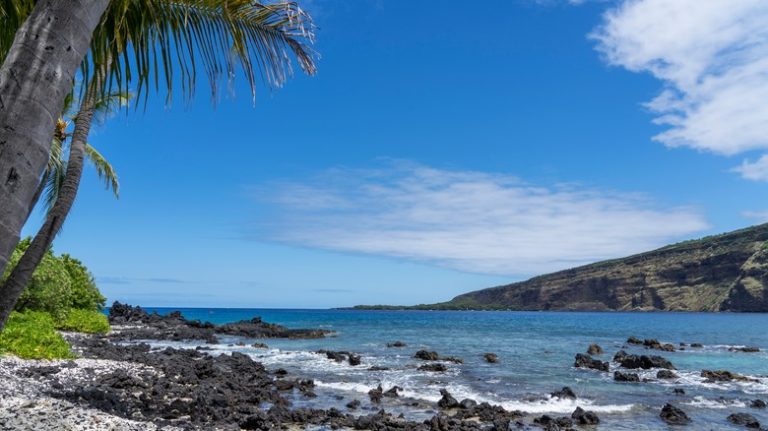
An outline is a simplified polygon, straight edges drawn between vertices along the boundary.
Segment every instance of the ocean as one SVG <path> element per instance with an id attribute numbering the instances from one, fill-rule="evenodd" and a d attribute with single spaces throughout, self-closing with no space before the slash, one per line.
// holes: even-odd
<path id="1" fill-rule="evenodd" d="M 690 429 L 743 429 L 725 420 L 730 413 L 749 412 L 764 425 L 768 425 L 768 410 L 749 408 L 753 399 L 768 401 L 768 314 L 523 312 L 304 310 L 274 309 L 195 309 L 146 308 L 163 314 L 178 309 L 188 319 L 225 323 L 260 316 L 266 321 L 294 328 L 320 328 L 336 331 L 332 337 L 309 340 L 257 340 L 270 346 L 266 349 L 248 347 L 256 340 L 246 340 L 246 347 L 237 347 L 237 339 L 222 339 L 222 344 L 210 345 L 214 353 L 246 352 L 269 369 L 285 368 L 290 374 L 315 379 L 317 398 L 295 397 L 294 406 L 336 407 L 345 412 L 344 404 L 356 398 L 362 402 L 361 415 L 384 409 L 418 420 L 433 416 L 441 387 L 447 389 L 457 399 L 469 398 L 531 413 L 568 416 L 578 406 L 596 412 L 601 418 L 600 430 L 670 430 L 658 415 L 663 404 L 670 402 L 685 410 L 693 421 Z M 630 353 L 654 354 L 666 357 L 676 366 L 680 379 L 671 381 L 655 380 L 656 370 L 640 371 L 640 375 L 654 380 L 643 383 L 622 383 L 613 381 L 614 362 L 609 373 L 573 368 L 575 354 L 585 352 L 590 343 L 597 343 L 607 352 L 597 358 L 608 362 L 620 348 Z M 416 370 L 424 362 L 412 357 L 420 349 L 435 350 L 442 356 L 462 357 L 464 364 L 447 363 L 447 373 L 433 373 Z M 705 347 L 665 352 L 625 344 L 628 337 L 656 338 L 663 343 L 701 343 Z M 706 383 L 700 375 L 702 369 L 728 370 L 755 378 L 758 382 Z M 334 362 L 315 352 L 320 349 L 353 351 L 362 355 L 363 364 L 356 367 Z M 400 399 L 385 399 L 383 406 L 371 406 L 366 392 L 380 384 L 386 390 L 395 385 L 403 388 Z M 571 387 L 579 397 L 575 400 L 552 398 L 548 394 L 565 386 Z M 732 352 L 729 347 L 758 346 L 758 353 Z M 498 354 L 499 363 L 487 364 L 482 355 L 487 352 Z M 154 341 L 155 346 L 191 347 L 197 345 Z M 397 340 L 408 344 L 403 348 L 386 348 L 386 344 Z M 675 387 L 685 390 L 684 396 L 672 393 Z M 382 371 L 368 371 L 370 366 L 387 367 Z"/>

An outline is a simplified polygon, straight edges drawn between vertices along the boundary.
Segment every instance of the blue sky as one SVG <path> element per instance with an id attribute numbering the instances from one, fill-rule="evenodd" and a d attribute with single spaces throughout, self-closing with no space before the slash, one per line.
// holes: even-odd
<path id="1" fill-rule="evenodd" d="M 762 152 L 768 145 L 768 65 L 768 7 L 759 1 L 665 2 L 658 0 L 581 2 L 520 0 L 483 3 L 363 0 L 351 2 L 314 0 L 305 4 L 319 26 L 316 48 L 322 56 L 317 77 L 297 75 L 278 91 L 261 90 L 253 107 L 244 80 L 235 81 L 235 97 L 225 97 L 213 109 L 202 81 L 195 102 L 166 107 L 160 95 L 144 111 L 118 115 L 95 130 L 90 140 L 117 168 L 123 189 L 116 201 L 88 171 L 73 213 L 53 247 L 83 259 L 110 300 L 158 306 L 287 307 L 315 308 L 371 303 L 406 304 L 443 301 L 467 291 L 521 279 L 540 273 L 645 250 L 672 242 L 747 226 L 768 220 L 768 202 L 764 202 L 768 163 Z M 39 214 L 24 231 L 31 235 L 39 221 Z"/>

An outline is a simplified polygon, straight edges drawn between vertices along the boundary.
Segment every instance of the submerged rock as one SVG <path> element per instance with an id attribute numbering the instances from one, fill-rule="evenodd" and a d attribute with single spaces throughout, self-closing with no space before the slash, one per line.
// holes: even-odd
<path id="1" fill-rule="evenodd" d="M 390 348 L 399 348 L 406 347 L 407 345 L 407 344 L 401 341 L 396 341 L 392 343 L 387 343 L 387 347 Z"/>
<path id="2" fill-rule="evenodd" d="M 580 353 L 576 354 L 574 366 L 578 368 L 582 368 L 595 369 L 600 371 L 609 372 L 609 363 L 601 361 L 594 359 L 588 355 Z"/>
<path id="3" fill-rule="evenodd" d="M 755 417 L 749 414 L 745 413 L 735 413 L 728 416 L 727 420 L 734 424 L 743 426 L 749 428 L 758 429 L 760 428 L 760 424 Z"/>
<path id="4" fill-rule="evenodd" d="M 728 350 L 732 352 L 740 352 L 753 353 L 760 352 L 760 349 L 757 347 L 730 347 Z"/>
<path id="5" fill-rule="evenodd" d="M 497 363 L 498 361 L 498 356 L 494 353 L 485 353 L 483 356 L 486 362 L 491 363 Z"/>
<path id="6" fill-rule="evenodd" d="M 433 351 L 420 350 L 415 353 L 414 357 L 418 359 L 435 361 L 439 359 L 439 356 L 437 352 Z"/>
<path id="7" fill-rule="evenodd" d="M 755 399 L 750 403 L 750 407 L 759 409 L 766 408 L 767 405 L 766 402 L 760 399 Z"/>
<path id="8" fill-rule="evenodd" d="M 447 367 L 443 364 L 439 363 L 432 363 L 430 364 L 425 364 L 418 367 L 417 369 L 421 371 L 436 372 L 443 372 L 447 371 Z"/>
<path id="9" fill-rule="evenodd" d="M 737 380 L 735 381 L 752 382 L 758 382 L 758 380 L 725 370 L 702 370 L 701 377 L 707 378 L 707 382 L 727 382 Z"/>
<path id="10" fill-rule="evenodd" d="M 600 355 L 604 353 L 603 349 L 597 344 L 590 344 L 590 345 L 587 350 L 587 354 L 592 355 Z"/>
<path id="11" fill-rule="evenodd" d="M 660 413 L 660 418 L 667 423 L 673 425 L 685 425 L 690 423 L 690 419 L 684 411 L 675 406 L 671 404 L 667 403 L 663 407 Z"/>

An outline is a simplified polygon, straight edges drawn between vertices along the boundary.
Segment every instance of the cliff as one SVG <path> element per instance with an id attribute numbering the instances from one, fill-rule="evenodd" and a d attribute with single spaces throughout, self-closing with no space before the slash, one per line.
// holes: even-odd
<path id="1" fill-rule="evenodd" d="M 467 293 L 443 303 L 410 307 L 420 309 L 474 309 L 644 311 L 713 311 L 768 312 L 768 223 L 728 233 L 684 242 L 624 258 L 601 262 L 536 277 L 529 280 Z"/>

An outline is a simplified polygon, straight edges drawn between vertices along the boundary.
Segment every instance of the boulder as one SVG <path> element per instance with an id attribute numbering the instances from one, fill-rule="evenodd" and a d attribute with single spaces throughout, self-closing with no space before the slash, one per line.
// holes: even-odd
<path id="1" fill-rule="evenodd" d="M 354 400 L 346 404 L 346 407 L 351 410 L 355 410 L 360 407 L 361 403 L 359 400 Z"/>
<path id="2" fill-rule="evenodd" d="M 755 399 L 750 403 L 750 407 L 759 409 L 766 408 L 766 402 L 760 399 Z"/>
<path id="3" fill-rule="evenodd" d="M 377 388 L 373 389 L 371 389 L 368 393 L 371 402 L 376 404 L 380 403 L 383 395 L 383 390 L 380 384 Z"/>
<path id="4" fill-rule="evenodd" d="M 571 417 L 577 424 L 582 425 L 597 425 L 600 421 L 598 416 L 594 412 L 590 411 L 584 411 L 581 407 L 577 407 L 575 411 L 572 413 Z"/>
<path id="5" fill-rule="evenodd" d="M 632 336 L 630 336 L 627 340 L 626 342 L 629 344 L 641 345 L 643 344 L 643 340 L 640 340 L 639 338 Z"/>
<path id="6" fill-rule="evenodd" d="M 459 403 L 459 407 L 466 410 L 474 409 L 478 404 L 475 400 L 469 399 L 464 399 Z"/>
<path id="7" fill-rule="evenodd" d="M 497 363 L 498 361 L 498 356 L 494 353 L 485 353 L 483 357 L 484 357 L 485 361 L 489 363 Z"/>
<path id="8" fill-rule="evenodd" d="M 578 368 L 582 368 L 595 369 L 600 371 L 609 372 L 609 363 L 601 361 L 594 359 L 590 356 L 585 354 L 580 353 L 576 355 L 575 360 L 574 366 Z"/>
<path id="9" fill-rule="evenodd" d="M 551 393 L 550 395 L 555 398 L 568 399 L 576 399 L 577 397 L 573 390 L 569 387 L 566 386 L 559 390 Z"/>
<path id="10" fill-rule="evenodd" d="M 621 350 L 614 356 L 613 360 L 618 363 L 622 368 L 635 369 L 642 368 L 640 369 L 663 368 L 673 370 L 675 369 L 671 362 L 661 356 L 651 355 L 639 355 L 629 354 L 622 350 Z"/>
<path id="11" fill-rule="evenodd" d="M 443 364 L 439 363 L 431 363 L 429 364 L 425 364 L 418 367 L 418 370 L 422 371 L 435 372 L 443 372 L 447 371 L 447 367 Z"/>
<path id="12" fill-rule="evenodd" d="M 639 375 L 635 373 L 624 373 L 620 371 L 614 371 L 614 380 L 621 382 L 628 382 L 639 383 L 640 381 Z"/>
<path id="13" fill-rule="evenodd" d="M 439 393 L 443 396 L 438 402 L 438 406 L 442 409 L 449 409 L 459 407 L 459 402 L 445 389 L 441 389 Z"/>
<path id="14" fill-rule="evenodd" d="M 684 411 L 676 407 L 671 404 L 667 403 L 663 407 L 660 413 L 660 418 L 670 425 L 685 425 L 690 423 L 690 419 Z"/>
<path id="15" fill-rule="evenodd" d="M 679 377 L 677 374 L 672 371 L 664 369 L 665 370 L 659 370 L 656 375 L 656 378 L 661 379 L 675 379 Z"/>

